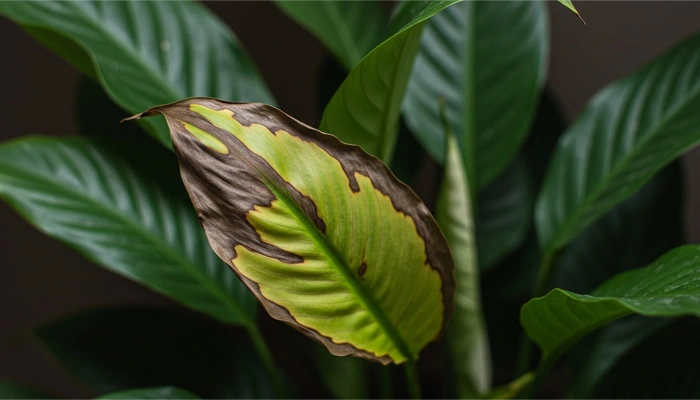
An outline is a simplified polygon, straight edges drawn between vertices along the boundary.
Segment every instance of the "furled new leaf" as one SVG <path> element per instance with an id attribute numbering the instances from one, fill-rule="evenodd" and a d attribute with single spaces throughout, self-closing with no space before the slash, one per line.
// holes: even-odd
<path id="1" fill-rule="evenodd" d="M 26 28 L 40 41 L 85 72 L 89 72 L 97 78 L 114 101 L 129 112 L 135 113 L 155 104 L 161 104 L 192 96 L 213 96 L 241 101 L 258 101 L 273 103 L 272 97 L 248 56 L 232 32 L 203 5 L 192 1 L 112 1 L 87 0 L 83 1 L 0 1 L 0 13 Z M 165 143 L 170 142 L 167 128 L 162 124 L 157 126 L 157 138 Z"/>
<path id="2" fill-rule="evenodd" d="M 196 218 L 186 201 L 169 196 L 153 181 L 146 179 L 120 157 L 86 139 L 78 138 L 50 138 L 30 137 L 5 143 L 0 146 L 0 196 L 35 226 L 48 235 L 66 243 L 96 263 L 195 309 L 225 322 L 250 326 L 255 323 L 255 302 L 238 280 L 209 248 Z"/>
<path id="3" fill-rule="evenodd" d="M 557 146 L 536 206 L 536 224 L 541 247 L 545 253 L 554 253 L 569 242 L 603 214 L 635 192 L 666 164 L 700 141 L 700 64 L 700 34 L 686 40 L 634 74 L 610 86 L 597 95 L 578 120 L 562 137 Z"/>
<path id="4" fill-rule="evenodd" d="M 670 251 L 646 267 L 620 274 L 605 282 L 588 295 L 581 295 L 559 289 L 555 289 L 545 296 L 531 300 L 521 308 L 521 322 L 528 336 L 539 345 L 543 352 L 543 360 L 551 362 L 578 340 L 590 332 L 624 316 L 632 314 L 655 317 L 675 317 L 687 315 L 700 316 L 700 280 L 696 279 L 700 271 L 700 245 L 687 245 Z"/>
<path id="5" fill-rule="evenodd" d="M 451 313 L 454 290 L 454 269 L 447 243 L 427 208 L 411 190 L 394 177 L 385 165 L 356 146 L 350 146 L 301 123 L 272 107 L 261 104 L 229 103 L 207 98 L 196 98 L 156 107 L 134 117 L 162 114 L 167 120 L 184 181 L 213 249 L 239 276 L 272 316 L 287 323 L 326 346 L 335 355 L 354 355 L 389 363 L 416 359 L 420 350 L 440 334 Z"/>
<path id="6" fill-rule="evenodd" d="M 316 36 L 335 56 L 347 70 L 351 70 L 371 50 L 385 38 L 388 19 L 382 3 L 375 1 L 355 1 L 351 0 L 317 1 L 277 0 L 275 4 L 289 16 Z"/>
<path id="7" fill-rule="evenodd" d="M 107 394 L 96 398 L 99 400 L 137 399 L 151 399 L 155 400 L 164 399 L 200 399 L 200 397 L 188 391 L 174 387 L 155 387 L 151 388 L 131 389 Z"/>
<path id="8" fill-rule="evenodd" d="M 473 222 L 473 216 L 467 179 L 456 138 L 448 133 L 446 169 L 438 198 L 437 215 L 438 221 L 445 234 L 454 256 L 457 284 L 454 315 L 446 334 L 451 362 L 456 371 L 457 393 L 460 398 L 477 398 L 489 390 L 491 383 L 491 363 L 489 350 L 488 337 L 482 317 L 479 284 L 479 272 Z"/>
<path id="9" fill-rule="evenodd" d="M 492 181 L 512 162 L 529 130 L 546 77 L 548 50 L 548 25 L 546 3 L 539 1 L 476 2 L 468 1 L 451 6 L 426 22 L 403 105 L 403 114 L 411 130 L 428 152 L 439 162 L 444 161 L 444 136 L 438 106 L 440 98 L 445 101 L 448 120 L 461 148 L 469 176 L 474 187 L 482 188 Z"/>
<path id="10" fill-rule="evenodd" d="M 369 53 L 359 64 L 354 67 L 325 109 L 320 126 L 322 131 L 331 133 L 344 142 L 360 145 L 367 152 L 378 157 L 388 165 L 391 161 L 398 132 L 400 107 L 417 49 L 424 21 L 459 0 L 435 1 L 405 2 L 392 22 L 391 29 L 392 35 Z M 414 5 L 405 3 L 418 3 Z"/>

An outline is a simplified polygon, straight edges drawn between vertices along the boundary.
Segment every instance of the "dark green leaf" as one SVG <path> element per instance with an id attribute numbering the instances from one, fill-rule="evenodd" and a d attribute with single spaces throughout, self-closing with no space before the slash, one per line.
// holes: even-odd
<path id="1" fill-rule="evenodd" d="M 501 176 L 491 183 L 479 194 L 478 201 L 479 205 L 477 217 L 477 241 L 479 261 L 479 266 L 482 271 L 489 269 L 498 263 L 508 254 L 522 245 L 530 230 L 534 200 L 531 180 L 526 165 L 521 158 L 517 158 L 513 164 L 505 170 Z"/>
<path id="2" fill-rule="evenodd" d="M 474 187 L 483 188 L 497 177 L 512 162 L 529 130 L 546 76 L 548 52 L 548 17 L 545 3 L 538 1 L 477 2 L 469 1 L 454 5 L 427 21 L 403 105 L 403 113 L 411 130 L 430 154 L 441 163 L 444 159 L 444 136 L 438 110 L 438 101 L 443 98 L 447 107 L 447 117 L 460 145 Z"/>
<path id="3" fill-rule="evenodd" d="M 130 119 L 160 114 L 166 117 L 180 164 L 183 180 L 213 248 L 220 258 L 229 264 L 274 318 L 285 322 L 326 346 L 335 355 L 353 355 L 388 363 L 415 360 L 423 347 L 440 335 L 451 315 L 454 291 L 454 268 L 447 243 L 427 208 L 411 190 L 395 178 L 385 165 L 356 146 L 345 145 L 334 137 L 311 128 L 272 107 L 256 103 L 230 103 L 208 98 L 195 98 L 150 109 Z"/>
<path id="4" fill-rule="evenodd" d="M 122 159 L 84 139 L 74 138 L 56 139 L 33 137 L 11 141 L 0 146 L 0 196 L 41 231 L 66 243 L 96 263 L 222 321 L 250 326 L 254 324 L 256 307 L 252 298 L 229 268 L 219 260 L 210 248 L 195 215 L 188 204 L 165 195 L 155 182 L 144 179 Z"/>
<path id="5" fill-rule="evenodd" d="M 276 3 L 286 14 L 313 34 L 329 49 L 346 69 L 350 70 L 361 61 L 364 56 L 385 38 L 388 19 L 382 3 L 375 1 L 349 1 L 345 0 L 329 1 L 311 1 L 277 0 Z"/>
<path id="6" fill-rule="evenodd" d="M 588 295 L 577 294 L 560 289 L 555 289 L 545 296 L 531 300 L 521 309 L 521 322 L 529 337 L 543 349 L 543 358 L 551 362 L 581 338 L 592 331 L 624 316 L 636 313 L 640 315 L 657 317 L 700 316 L 700 280 L 695 279 L 700 272 L 700 245 L 687 245 L 670 251 L 648 266 L 620 274 L 605 282 Z"/>
<path id="7" fill-rule="evenodd" d="M 343 142 L 360 145 L 365 151 L 378 157 L 390 165 L 398 131 L 400 107 L 416 52 L 424 21 L 458 0 L 450 1 L 426 1 L 405 3 L 419 3 L 415 6 L 409 5 L 402 7 L 396 19 L 403 22 L 398 26 L 392 23 L 394 34 L 371 51 L 351 72 L 326 107 L 320 126 L 321 130 L 335 135 Z"/>
<path id="8" fill-rule="evenodd" d="M 133 1 L 95 1 L 33 1 L 29 2 L 11 1 L 0 2 L 0 13 L 21 25 L 30 28 L 31 33 L 40 32 L 39 39 L 83 71 L 87 70 L 86 61 L 89 57 L 95 75 L 114 101 L 132 114 L 156 104 L 172 102 L 185 97 L 198 96 L 214 96 L 234 101 L 257 101 L 273 103 L 273 99 L 247 55 L 232 32 L 200 3 L 188 1 L 155 2 Z M 167 128 L 162 124 L 157 127 L 157 138 L 166 144 L 169 139 Z"/>
<path id="9" fill-rule="evenodd" d="M 700 114 L 696 112 L 700 105 L 700 36 L 694 36 L 669 51 L 636 73 L 606 88 L 594 98 L 578 120 L 562 137 L 557 147 L 536 206 L 536 222 L 540 243 L 544 252 L 553 253 L 568 243 L 593 222 L 610 209 L 633 194 L 659 170 L 700 140 Z"/>
<path id="10" fill-rule="evenodd" d="M 351 357 L 340 357 L 334 356 L 328 352 L 325 348 L 318 346 L 316 354 L 316 364 L 320 374 L 322 381 L 333 396 L 338 399 L 364 399 L 368 398 L 368 362 L 359 358 Z"/>
<path id="11" fill-rule="evenodd" d="M 110 393 L 97 398 L 103 400 L 108 399 L 112 400 L 125 399 L 151 399 L 155 400 L 164 399 L 201 399 L 198 396 L 185 390 L 174 387 L 153 387 L 155 388 L 132 389 Z"/>
<path id="12" fill-rule="evenodd" d="M 57 397 L 42 390 L 31 386 L 8 380 L 0 380 L 0 399 L 53 399 Z"/>
<path id="13" fill-rule="evenodd" d="M 479 274 L 471 204 L 468 183 L 457 141 L 448 129 L 447 144 L 447 155 L 445 173 L 438 197 L 437 219 L 451 248 L 455 262 L 457 285 L 454 314 L 446 333 L 446 337 L 452 364 L 455 371 L 457 387 L 457 395 L 461 398 L 476 398 L 489 391 L 491 383 L 491 362 L 489 350 L 488 335 L 485 329 L 481 308 L 479 284 Z"/>
<path id="14" fill-rule="evenodd" d="M 229 328 L 199 317 L 179 312 L 140 307 L 120 307 L 85 312 L 41 327 L 35 333 L 41 342 L 59 362 L 99 394 L 103 394 L 137 387 L 176 386 L 208 398 L 269 398 L 274 396 L 272 383 L 255 352 L 247 335 L 242 331 Z"/>

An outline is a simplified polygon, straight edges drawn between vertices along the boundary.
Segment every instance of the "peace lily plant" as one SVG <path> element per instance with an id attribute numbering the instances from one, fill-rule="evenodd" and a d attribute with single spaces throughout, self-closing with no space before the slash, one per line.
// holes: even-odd
<path id="1" fill-rule="evenodd" d="M 199 2 L 0 1 L 0 12 L 85 74 L 78 105 L 81 129 L 90 135 L 61 138 L 26 137 L 0 145 L 0 196 L 36 228 L 76 249 L 91 261 L 168 297 L 205 316 L 150 308 L 95 309 L 35 328 L 34 335 L 57 360 L 103 398 L 404 397 L 425 397 L 502 398 L 541 396 L 551 369 L 569 371 L 569 397 L 689 397 L 700 394 L 691 363 L 697 358 L 700 308 L 700 245 L 683 245 L 681 213 L 682 190 L 677 158 L 700 140 L 700 35 L 687 38 L 638 71 L 602 89 L 570 127 L 565 129 L 544 89 L 548 56 L 548 18 L 544 2 L 447 1 L 401 2 L 389 18 L 382 3 L 357 1 L 277 2 L 278 7 L 323 42 L 346 75 L 327 104 L 318 130 L 274 108 L 275 100 L 233 33 Z M 293 330 L 277 332 L 286 353 L 271 350 L 263 331 L 280 327 L 257 316 L 260 304 L 268 314 L 324 346 L 314 346 Z M 435 190 L 418 181 L 421 155 L 442 165 Z M 17 398 L 44 395 L 36 389 L 3 380 L 0 394 Z M 405 181 L 430 200 L 427 206 Z M 405 376 L 390 373 L 401 363 Z"/>

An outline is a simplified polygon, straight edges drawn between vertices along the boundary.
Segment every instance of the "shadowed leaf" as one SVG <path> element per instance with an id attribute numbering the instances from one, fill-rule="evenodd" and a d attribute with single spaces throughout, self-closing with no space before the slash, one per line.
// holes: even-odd
<path id="1" fill-rule="evenodd" d="M 354 355 L 389 363 L 416 359 L 420 350 L 439 335 L 450 316 L 455 283 L 452 260 L 445 240 L 427 208 L 410 189 L 395 178 L 385 165 L 356 146 L 350 146 L 299 122 L 276 109 L 262 104 L 229 103 L 207 98 L 196 98 L 156 107 L 134 117 L 163 114 L 167 120 L 185 184 L 214 251 L 229 264 L 272 316 L 287 323 L 326 346 L 335 355 Z"/>
<path id="2" fill-rule="evenodd" d="M 108 399 L 112 400 L 125 399 L 151 399 L 155 400 L 162 399 L 201 399 L 198 396 L 185 390 L 174 387 L 157 387 L 153 388 L 132 389 L 110 393 L 96 398 L 102 400 Z"/>

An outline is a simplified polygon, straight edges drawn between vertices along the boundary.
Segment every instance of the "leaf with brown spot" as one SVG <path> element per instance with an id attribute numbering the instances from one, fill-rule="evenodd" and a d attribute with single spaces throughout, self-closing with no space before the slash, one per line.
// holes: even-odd
<path id="1" fill-rule="evenodd" d="M 299 122 L 273 107 L 257 103 L 229 103 L 207 98 L 194 98 L 150 109 L 132 118 L 161 114 L 166 117 L 184 181 L 213 249 L 236 273 L 271 315 L 324 344 L 333 354 L 358 356 L 387 363 L 398 363 L 416 359 L 421 349 L 440 335 L 451 313 L 455 286 L 453 262 L 445 239 L 427 208 L 408 187 L 396 179 L 383 163 L 356 146 L 349 145 Z"/>

